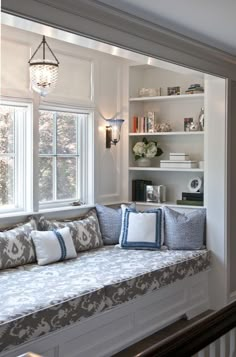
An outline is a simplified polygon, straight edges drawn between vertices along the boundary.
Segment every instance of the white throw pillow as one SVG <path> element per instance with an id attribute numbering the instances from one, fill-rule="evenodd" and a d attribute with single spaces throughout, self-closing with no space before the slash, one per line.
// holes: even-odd
<path id="1" fill-rule="evenodd" d="M 163 243 L 163 225 L 162 210 L 161 208 L 155 209 L 148 211 L 142 212 L 138 212 L 132 209 L 128 208 L 124 205 L 122 205 L 122 224 L 120 237 L 119 242 L 121 248 L 146 249 L 160 249 Z"/>
<path id="2" fill-rule="evenodd" d="M 31 236 L 35 246 L 36 255 L 37 259 L 39 265 L 44 265 L 55 262 L 77 257 L 76 251 L 73 242 L 69 227 L 64 228 L 51 231 L 32 231 Z"/>

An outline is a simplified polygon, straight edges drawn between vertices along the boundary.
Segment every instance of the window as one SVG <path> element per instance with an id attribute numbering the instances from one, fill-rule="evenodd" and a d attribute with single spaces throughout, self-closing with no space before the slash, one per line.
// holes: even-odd
<path id="1" fill-rule="evenodd" d="M 4 213 L 19 211 L 37 211 L 42 208 L 46 208 L 71 205 L 72 202 L 80 200 L 84 203 L 93 204 L 93 159 L 93 113 L 86 111 L 72 110 L 68 108 L 45 107 L 38 110 L 36 106 L 8 101 L 4 101 L 0 107 L 0 212 Z M 33 154 L 38 152 L 38 157 Z"/>
<path id="2" fill-rule="evenodd" d="M 50 111 L 41 110 L 39 121 L 39 202 L 47 202 L 67 200 L 75 200 L 81 197 L 81 162 L 80 158 L 81 138 L 81 126 L 87 118 L 87 114 L 77 114 L 68 112 Z"/>
<path id="3" fill-rule="evenodd" d="M 25 123 L 28 118 L 29 106 L 18 103 L 6 103 L 6 105 L 1 105 L 0 110 L 0 211 L 9 211 L 24 210 L 26 202 L 25 197 L 25 167 L 26 155 L 24 155 L 25 149 L 24 137 L 25 133 Z"/>

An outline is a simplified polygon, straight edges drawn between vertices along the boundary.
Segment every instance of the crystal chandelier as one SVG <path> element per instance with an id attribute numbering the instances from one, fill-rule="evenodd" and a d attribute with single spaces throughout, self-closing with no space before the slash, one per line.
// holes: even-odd
<path id="1" fill-rule="evenodd" d="M 58 76 L 59 61 L 54 54 L 46 41 L 45 37 L 44 35 L 41 42 L 32 56 L 29 61 L 30 77 L 31 85 L 33 90 L 40 94 L 41 96 L 45 96 L 55 88 Z M 34 59 L 35 55 L 39 51 L 42 46 L 43 54 L 42 59 Z M 48 49 L 53 57 L 53 59 L 45 59 L 46 52 L 46 48 Z"/>

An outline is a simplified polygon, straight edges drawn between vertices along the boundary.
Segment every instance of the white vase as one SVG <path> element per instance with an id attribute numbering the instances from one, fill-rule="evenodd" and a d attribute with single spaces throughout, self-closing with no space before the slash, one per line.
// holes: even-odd
<path id="1" fill-rule="evenodd" d="M 147 167 L 151 166 L 151 159 L 144 157 L 142 157 L 137 160 L 137 165 L 140 167 Z"/>

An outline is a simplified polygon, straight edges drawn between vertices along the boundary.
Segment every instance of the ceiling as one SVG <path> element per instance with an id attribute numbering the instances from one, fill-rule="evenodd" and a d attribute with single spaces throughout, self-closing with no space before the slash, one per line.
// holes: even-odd
<path id="1" fill-rule="evenodd" d="M 99 1 L 150 21 L 179 33 L 217 48 L 236 56 L 236 0 L 169 0 L 99 0 Z"/>

